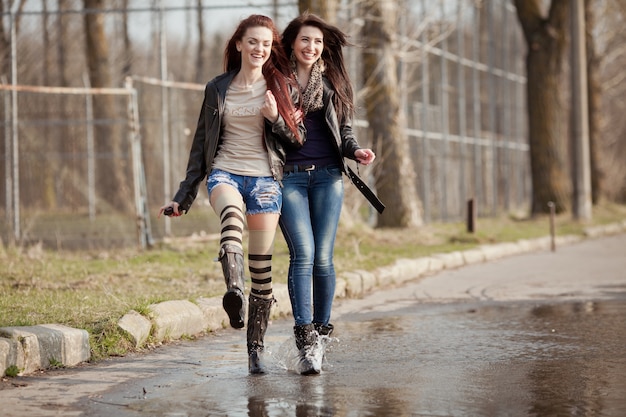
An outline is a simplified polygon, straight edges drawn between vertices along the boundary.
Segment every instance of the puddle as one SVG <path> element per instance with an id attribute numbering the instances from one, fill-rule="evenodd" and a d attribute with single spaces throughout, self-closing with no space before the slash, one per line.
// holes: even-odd
<path id="1" fill-rule="evenodd" d="M 243 332 L 226 331 L 219 336 L 164 349 L 128 363 L 127 371 L 152 369 L 152 376 L 123 383 L 80 404 L 84 416 L 240 416 L 255 417 L 288 416 L 304 417 L 313 416 L 542 416 L 547 415 L 626 416 L 626 323 L 626 300 L 604 300 L 597 302 L 569 302 L 565 303 L 513 302 L 452 303 L 442 305 L 415 303 L 394 311 L 365 312 L 342 316 L 326 348 L 322 374 L 314 376 L 302 376 L 297 373 L 297 357 L 290 319 L 276 322 L 268 329 L 269 373 L 265 375 L 248 375 Z"/>

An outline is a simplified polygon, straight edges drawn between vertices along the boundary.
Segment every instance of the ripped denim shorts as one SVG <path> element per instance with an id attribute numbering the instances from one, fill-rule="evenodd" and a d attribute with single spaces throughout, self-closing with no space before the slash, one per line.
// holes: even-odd
<path id="1" fill-rule="evenodd" d="M 207 188 L 209 196 L 215 186 L 226 184 L 236 188 L 241 195 L 246 207 L 246 215 L 262 214 L 267 213 L 280 214 L 282 205 L 282 191 L 279 182 L 272 177 L 257 177 L 234 174 L 218 169 L 213 169 L 208 177 Z"/>

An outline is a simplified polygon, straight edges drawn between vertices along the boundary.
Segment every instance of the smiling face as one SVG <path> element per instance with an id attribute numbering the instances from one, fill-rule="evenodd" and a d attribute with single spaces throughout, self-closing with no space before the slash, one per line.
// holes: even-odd
<path id="1" fill-rule="evenodd" d="M 307 67 L 312 66 L 320 57 L 324 48 L 323 33 L 319 28 L 312 26 L 303 26 L 300 30 L 292 46 L 298 64 Z"/>
<path id="2" fill-rule="evenodd" d="M 242 63 L 242 67 L 255 68 L 261 68 L 266 61 L 270 58 L 273 35 L 271 29 L 261 26 L 248 28 L 242 37 L 242 39 L 236 42 L 237 51 L 241 52 Z"/>

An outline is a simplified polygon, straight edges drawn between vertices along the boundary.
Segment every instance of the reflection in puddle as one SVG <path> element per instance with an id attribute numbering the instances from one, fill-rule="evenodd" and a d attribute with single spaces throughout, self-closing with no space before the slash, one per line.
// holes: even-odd
<path id="1" fill-rule="evenodd" d="M 410 386 L 410 393 L 394 400 L 395 405 L 403 404 L 406 415 L 438 414 L 459 415 L 621 415 L 626 411 L 626 400 L 622 397 L 626 389 L 626 325 L 624 321 L 626 306 L 621 301 L 603 301 L 556 304 L 505 303 L 480 304 L 467 308 L 457 305 L 407 308 L 402 315 L 391 317 L 374 313 L 345 324 L 343 342 L 336 349 L 344 355 L 360 350 L 355 356 L 362 357 L 378 388 L 368 390 L 368 397 L 373 398 L 372 390 L 382 395 L 388 391 L 383 382 L 399 388 L 391 390 L 395 394 Z M 356 358 L 352 365 L 358 366 L 363 364 Z M 371 407 L 383 401 L 379 399 Z"/>
<path id="2" fill-rule="evenodd" d="M 289 324 L 270 326 L 268 350 L 271 367 L 267 375 L 248 376 L 242 347 L 213 340 L 178 364 L 174 364 L 157 379 L 144 382 L 147 393 L 143 399 L 105 398 L 110 403 L 124 404 L 107 415 L 146 416 L 241 416 L 245 417 L 384 416 L 621 416 L 626 415 L 626 323 L 626 302 L 616 300 L 603 302 L 545 303 L 474 303 L 438 305 L 414 304 L 392 312 L 364 312 L 343 316 L 335 325 L 332 341 L 327 345 L 322 374 L 304 377 L 297 373 L 297 352 Z M 133 386 L 125 392 L 137 392 L 142 387 Z"/>

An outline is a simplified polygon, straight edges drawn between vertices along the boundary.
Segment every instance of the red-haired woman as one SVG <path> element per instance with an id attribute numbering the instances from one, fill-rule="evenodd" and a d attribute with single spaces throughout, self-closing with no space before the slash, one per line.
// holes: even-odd
<path id="1" fill-rule="evenodd" d="M 199 118 L 188 161 L 186 175 L 172 201 L 161 207 L 159 214 L 178 216 L 188 211 L 197 194 L 199 183 L 208 177 L 207 188 L 211 205 L 221 221 L 221 236 L 219 256 L 227 288 L 222 302 L 233 328 L 244 328 L 245 311 L 243 243 L 244 218 L 249 232 L 248 262 L 251 279 L 251 286 L 248 304 L 247 340 L 250 373 L 266 372 L 263 360 L 264 338 L 273 301 L 271 265 L 275 235 L 282 204 L 281 180 L 284 161 L 283 143 L 299 146 L 304 136 L 303 125 L 296 123 L 292 93 L 297 95 L 297 90 L 290 87 L 289 63 L 280 43 L 280 36 L 272 20 L 263 15 L 252 15 L 241 22 L 227 44 L 224 55 L 225 71 L 207 84 Z"/>

